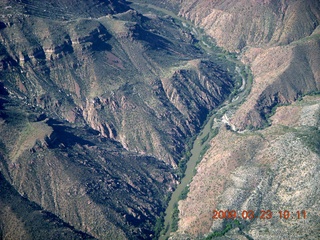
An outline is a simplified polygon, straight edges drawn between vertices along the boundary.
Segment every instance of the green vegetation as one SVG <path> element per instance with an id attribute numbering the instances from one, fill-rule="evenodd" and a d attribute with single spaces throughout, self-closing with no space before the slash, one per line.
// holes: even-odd
<path id="1" fill-rule="evenodd" d="M 178 230 L 179 214 L 178 203 L 177 201 L 174 205 L 173 210 L 172 217 L 171 232 L 174 232 Z M 187 195 L 189 191 L 189 187 L 187 186 L 186 186 L 181 193 L 178 199 L 178 201 L 183 200 L 187 198 Z"/>
<path id="2" fill-rule="evenodd" d="M 245 89 L 241 89 L 244 80 L 245 82 L 246 80 L 246 84 L 252 84 L 252 78 L 251 74 L 247 68 L 247 67 L 237 64 L 238 69 L 236 69 L 234 79 L 235 79 L 234 88 L 230 95 L 229 94 L 228 100 L 231 102 L 240 92 L 244 90 Z M 250 81 L 249 79 L 250 77 Z"/>
<path id="3" fill-rule="evenodd" d="M 172 220 L 171 228 L 171 232 L 174 232 L 178 230 L 179 213 L 178 205 L 177 201 L 174 205 L 173 209 Z"/>
<path id="4" fill-rule="evenodd" d="M 206 152 L 210 147 L 209 143 L 208 145 L 207 143 L 202 149 L 199 156 L 200 161 Z"/>
<path id="5" fill-rule="evenodd" d="M 179 197 L 179 200 L 183 200 L 187 198 L 187 195 L 189 191 L 189 186 L 186 186 L 181 193 Z"/>
<path id="6" fill-rule="evenodd" d="M 154 235 L 153 240 L 156 240 L 163 234 L 167 231 L 169 226 L 164 227 L 165 215 L 164 211 L 163 213 L 162 211 L 160 215 L 157 219 L 153 229 L 154 231 Z M 165 198 L 165 200 L 163 202 L 163 207 L 167 206 L 171 198 L 172 194 L 173 193 L 169 193 Z"/>
<path id="7" fill-rule="evenodd" d="M 276 112 L 277 108 L 283 106 L 288 106 L 292 103 L 276 103 L 276 104 L 272 106 L 268 112 L 264 114 L 265 124 L 261 127 L 258 129 L 263 129 L 271 125 L 272 123 L 270 119 Z M 314 91 L 306 94 L 300 95 L 297 97 L 296 101 L 302 101 L 304 96 L 315 96 L 320 94 L 320 91 Z M 252 126 L 248 126 L 247 129 L 254 129 L 254 127 Z"/>
<path id="8" fill-rule="evenodd" d="M 187 151 L 179 162 L 178 165 L 178 167 L 177 174 L 179 178 L 183 178 L 185 172 L 187 167 L 187 163 L 189 160 L 191 156 L 191 152 L 189 151 Z"/>
<path id="9" fill-rule="evenodd" d="M 270 112 L 266 113 L 264 116 L 266 123 L 260 128 L 262 129 L 271 125 L 271 120 L 270 118 L 275 114 L 278 107 L 283 106 L 287 106 L 291 104 L 289 103 L 278 103 L 276 104 L 272 107 L 271 108 Z"/>
<path id="10" fill-rule="evenodd" d="M 191 150 L 193 147 L 194 141 L 195 141 L 197 136 L 195 135 L 189 139 L 186 144 L 186 148 L 184 152 L 183 154 L 182 152 L 182 157 L 178 164 L 178 167 L 177 174 L 180 179 L 183 178 L 187 167 L 187 163 L 189 160 L 192 154 L 191 155 Z"/>
<path id="11" fill-rule="evenodd" d="M 271 108 L 270 112 L 265 114 L 265 115 L 266 120 L 270 120 L 268 119 L 273 116 L 275 114 L 278 107 L 282 105 L 281 104 L 277 104 Z"/>
<path id="12" fill-rule="evenodd" d="M 307 95 L 313 96 L 320 95 L 320 91 L 315 91 L 311 92 L 307 94 L 306 95 Z M 305 95 L 304 95 L 304 96 L 305 96 Z"/>
<path id="13" fill-rule="evenodd" d="M 215 128 L 211 128 L 210 133 L 210 139 L 209 140 L 213 139 L 214 137 L 218 135 L 219 131 L 219 128 L 217 127 Z"/>
<path id="14" fill-rule="evenodd" d="M 208 132 L 200 141 L 200 145 L 202 145 L 209 139 L 210 133 Z"/>
<path id="15" fill-rule="evenodd" d="M 225 235 L 226 233 L 232 229 L 232 225 L 229 223 L 228 223 L 225 228 L 221 231 L 216 231 L 212 233 L 203 240 L 210 240 L 216 237 L 221 237 Z"/>
<path id="16" fill-rule="evenodd" d="M 302 139 L 302 140 L 310 150 L 320 155 L 320 129 L 319 131 L 317 127 L 309 127 L 309 129 L 302 131 L 296 135 Z"/>
<path id="17" fill-rule="evenodd" d="M 211 119 L 210 124 L 210 128 L 211 130 L 214 124 L 214 119 Z"/>
<path id="18" fill-rule="evenodd" d="M 154 240 L 158 239 L 162 232 L 164 223 L 164 212 L 161 212 L 160 216 L 157 218 L 156 223 L 154 227 L 154 236 L 153 240 Z"/>
<path id="19" fill-rule="evenodd" d="M 150 9 L 166 19 L 166 21 L 171 21 L 182 30 L 192 33 L 193 37 L 192 45 L 197 48 L 187 48 L 181 45 L 184 50 L 190 50 L 199 53 L 205 53 L 221 70 L 220 74 L 225 73 L 228 78 L 232 79 L 234 88 L 233 93 L 229 99 L 233 101 L 230 105 L 231 108 L 236 106 L 250 90 L 248 91 L 247 83 L 251 81 L 246 79 L 250 74 L 246 67 L 241 64 L 237 57 L 237 54 L 226 51 L 216 45 L 214 39 L 205 35 L 205 31 L 196 27 L 190 22 L 177 16 L 171 12 L 150 4 L 146 5 L 137 3 L 134 3 L 135 8 L 140 9 L 144 12 L 150 11 Z M 213 128 L 214 124 L 213 116 L 218 119 L 222 117 L 224 113 L 230 109 L 229 107 L 218 110 L 209 111 L 198 132 L 206 132 L 203 134 L 196 134 L 185 143 L 185 148 L 178 163 L 177 175 L 181 181 L 184 179 L 187 169 L 187 165 L 192 155 L 196 139 L 198 136 L 200 144 L 196 143 L 196 147 L 194 159 L 192 157 L 192 163 L 191 176 L 194 165 L 199 163 L 210 146 L 208 142 L 219 133 L 219 127 Z M 172 216 L 165 216 L 165 226 L 163 217 L 158 217 L 155 229 L 156 235 L 165 235 L 163 239 L 168 236 L 169 232 L 175 232 L 178 228 L 179 214 L 178 201 L 186 198 L 190 188 L 183 186 L 168 205 L 169 212 L 173 212 Z M 169 56 L 156 49 L 150 50 L 157 57 L 154 59 L 159 65 L 164 66 L 172 67 L 176 61 L 175 54 Z M 165 32 L 159 28 L 158 34 L 171 41 L 170 36 L 170 32 Z M 233 99 L 239 95 L 239 101 Z M 240 89 L 245 82 L 245 89 Z M 167 221 L 167 217 L 171 217 L 171 221 Z M 174 66 L 182 66 L 182 64 L 177 64 Z M 161 226 L 164 228 L 161 233 Z M 207 127 L 209 123 L 210 128 Z M 155 29 L 157 26 L 153 26 Z"/>
<path id="20" fill-rule="evenodd" d="M 236 219 L 234 220 L 233 221 L 226 224 L 224 229 L 221 231 L 215 231 L 207 236 L 202 240 L 210 240 L 215 238 L 224 236 L 227 232 L 236 227 L 239 227 L 241 231 L 242 226 L 239 220 Z"/>

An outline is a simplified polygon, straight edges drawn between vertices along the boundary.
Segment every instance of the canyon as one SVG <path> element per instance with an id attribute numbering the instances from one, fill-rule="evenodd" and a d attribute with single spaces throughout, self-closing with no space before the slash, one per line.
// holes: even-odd
<path id="1" fill-rule="evenodd" d="M 156 239 L 166 232 L 173 239 L 314 239 L 320 238 L 319 213 L 319 149 L 320 3 L 315 0 L 252 1 L 214 0 L 108 1 L 98 0 L 80 1 L 66 0 L 24 1 L 5 0 L 0 6 L 0 239 Z M 251 210 L 258 214 L 263 210 L 274 212 L 272 220 L 224 219 L 211 219 L 215 210 Z M 175 229 L 163 222 L 170 197 L 188 171 L 193 173 L 184 196 L 175 201 Z M 193 146 L 204 146 L 195 168 L 189 169 L 186 164 Z M 283 219 L 278 216 L 278 211 L 306 212 L 306 219 Z"/>

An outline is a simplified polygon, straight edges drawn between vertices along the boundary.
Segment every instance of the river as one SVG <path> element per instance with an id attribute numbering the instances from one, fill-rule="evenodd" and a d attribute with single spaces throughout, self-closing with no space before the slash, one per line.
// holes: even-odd
<path id="1" fill-rule="evenodd" d="M 184 176 L 179 184 L 172 194 L 165 213 L 164 226 L 162 233 L 158 240 L 165 240 L 169 238 L 171 232 L 171 228 L 173 220 L 172 215 L 174 211 L 174 207 L 178 202 L 182 192 L 190 184 L 195 173 L 196 164 L 202 159 L 203 150 L 209 143 L 212 138 L 216 135 L 216 131 L 212 130 L 215 128 L 219 128 L 221 124 L 230 124 L 228 120 L 227 114 L 232 114 L 245 97 L 248 95 L 251 89 L 252 81 L 251 74 L 248 68 L 243 66 L 233 55 L 222 52 L 221 49 L 214 47 L 215 45 L 206 35 L 191 22 L 178 16 L 172 12 L 166 9 L 163 9 L 151 4 L 146 4 L 140 1 L 132 1 L 131 7 L 147 14 L 149 10 L 170 16 L 176 20 L 181 22 L 182 26 L 194 34 L 194 35 L 199 41 L 199 46 L 209 55 L 222 56 L 227 62 L 231 62 L 236 65 L 234 72 L 234 74 L 239 76 L 243 82 L 237 87 L 237 93 L 231 99 L 227 100 L 216 109 L 212 113 L 208 115 L 208 119 L 193 144 L 191 152 L 191 156 L 189 159 Z M 230 125 L 231 129 L 236 130 L 234 126 Z M 203 139 L 207 139 L 204 141 L 200 141 Z"/>
<path id="2" fill-rule="evenodd" d="M 196 139 L 193 144 L 191 152 L 192 155 L 187 163 L 185 174 L 180 183 L 172 194 L 171 198 L 166 209 L 165 214 L 164 228 L 166 232 L 160 236 L 159 240 L 166 240 L 170 235 L 171 230 L 171 226 L 173 221 L 172 215 L 174 210 L 174 205 L 179 202 L 179 198 L 184 189 L 190 184 L 195 173 L 195 169 L 197 164 L 202 157 L 201 154 L 203 154 L 202 150 L 211 140 L 216 134 L 213 130 L 215 128 L 219 128 L 224 118 L 227 118 L 226 112 L 233 112 L 245 97 L 249 94 L 251 87 L 251 81 L 246 80 L 244 75 L 239 73 L 242 78 L 242 83 L 241 90 L 233 99 L 222 104 L 219 108 L 214 110 L 216 112 L 210 116 L 202 130 L 198 135 Z M 202 143 L 201 139 L 208 139 Z M 234 129 L 234 126 L 229 126 L 233 129 Z M 209 137 L 206 136 L 209 134 Z"/>
<path id="3" fill-rule="evenodd" d="M 179 201 L 179 197 L 186 187 L 190 184 L 195 173 L 195 169 L 197 164 L 201 160 L 203 152 L 202 150 L 209 144 L 212 138 L 216 136 L 215 128 L 219 128 L 221 124 L 225 124 L 229 125 L 232 130 L 236 131 L 236 128 L 229 122 L 228 117 L 234 113 L 237 108 L 248 95 L 250 92 L 252 84 L 252 77 L 251 73 L 248 68 L 243 66 L 240 62 L 236 62 L 237 66 L 240 66 L 241 66 L 244 72 L 240 72 L 239 67 L 236 67 L 235 73 L 242 78 L 242 84 L 238 87 L 238 91 L 236 95 L 234 95 L 232 99 L 227 100 L 223 103 L 209 115 L 207 120 L 202 130 L 198 135 L 196 139 L 193 144 L 191 152 L 191 156 L 187 164 L 185 174 L 180 183 L 172 194 L 171 198 L 165 211 L 164 228 L 165 233 L 159 237 L 159 240 L 166 240 L 170 235 L 171 230 L 171 226 L 173 221 L 172 215 L 174 211 L 174 207 Z M 209 55 L 212 50 L 208 49 L 207 48 Z M 229 60 L 235 62 L 235 60 L 226 58 Z M 202 139 L 207 139 L 203 142 Z M 207 136 L 209 133 L 209 137 Z"/>

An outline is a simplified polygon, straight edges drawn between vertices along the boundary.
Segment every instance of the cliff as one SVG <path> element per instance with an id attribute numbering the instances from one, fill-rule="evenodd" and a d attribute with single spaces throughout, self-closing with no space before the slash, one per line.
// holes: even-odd
<path id="1" fill-rule="evenodd" d="M 319 65 L 319 32 L 320 6 L 318 1 L 218 1 L 203 1 L 183 1 L 180 6 L 180 15 L 193 21 L 215 39 L 218 45 L 231 51 L 241 52 L 240 59 L 251 67 L 254 77 L 253 89 L 246 104 L 242 106 L 234 117 L 233 122 L 240 130 L 250 126 L 261 128 L 267 123 L 265 115 L 271 112 L 272 107 L 278 104 L 284 104 L 291 103 L 302 95 L 319 91 L 319 69 L 315 66 Z"/>
<path id="2" fill-rule="evenodd" d="M 250 67 L 253 75 L 253 82 L 251 92 L 244 102 L 235 112 L 226 112 L 231 121 L 220 126 L 220 132 L 210 143 L 210 148 L 197 168 L 186 199 L 179 201 L 179 228 L 171 239 L 181 239 L 202 237 L 224 239 L 319 239 L 318 211 L 319 211 L 317 182 L 319 178 L 317 171 L 319 163 L 318 139 L 319 127 L 319 67 L 319 15 L 319 1 L 181 1 L 179 14 L 193 21 L 215 40 L 219 46 L 238 53 L 238 59 Z M 257 218 L 253 220 L 212 219 L 214 210 L 236 210 L 239 216 L 243 210 L 253 210 Z M 274 216 L 268 220 L 259 218 L 261 212 L 271 210 Z M 291 216 L 287 221 L 279 216 L 279 211 L 289 210 Z M 309 215 L 306 219 L 298 219 L 297 214 L 303 207 Z M 234 131 L 229 128 L 234 125 Z"/>
<path id="3" fill-rule="evenodd" d="M 157 219 L 164 210 L 167 197 L 177 183 L 176 169 L 188 138 L 197 132 L 209 112 L 223 101 L 233 89 L 235 80 L 230 70 L 234 64 L 218 64 L 201 48 L 195 45 L 193 37 L 179 24 L 173 24 L 174 19 L 163 16 L 146 16 L 130 8 L 125 1 L 47 1 L 39 2 L 9 1 L 1 3 L 0 18 L 0 93 L 1 113 L 0 142 L 1 172 L 7 185 L 11 186 L 10 194 L 14 194 L 12 206 L 23 204 L 26 212 L 19 218 L 15 211 L 1 213 L 0 234 L 4 239 L 19 238 L 21 233 L 13 231 L 11 227 L 17 225 L 28 236 L 37 238 L 33 229 L 29 228 L 23 219 L 25 215 L 35 216 L 32 222 L 41 229 L 46 228 L 50 236 L 55 234 L 51 225 L 46 226 L 46 216 L 39 215 L 37 211 L 49 212 L 49 220 L 63 225 L 60 229 L 74 237 L 109 239 L 152 239 Z M 8 224 L 5 214 L 11 214 L 14 225 Z M 28 207 L 31 202 L 37 205 L 35 209 Z M 18 194 L 26 200 L 22 204 Z"/>

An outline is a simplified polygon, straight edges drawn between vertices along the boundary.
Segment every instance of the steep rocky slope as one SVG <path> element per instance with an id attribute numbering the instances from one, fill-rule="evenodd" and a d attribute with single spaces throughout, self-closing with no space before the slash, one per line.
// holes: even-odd
<path id="1" fill-rule="evenodd" d="M 319 47 L 320 35 L 316 34 L 291 44 L 285 47 L 275 47 L 264 49 L 250 49 L 244 55 L 243 60 L 250 61 L 252 70 L 255 77 L 252 91 L 247 101 L 238 111 L 233 119 L 233 123 L 243 130 L 246 126 L 260 127 L 266 124 L 266 116 L 271 112 L 272 108 L 279 104 L 289 104 L 303 95 L 318 92 L 320 87 L 319 70 L 318 66 L 320 62 L 319 54 L 320 49 Z"/>
<path id="2" fill-rule="evenodd" d="M 203 1 L 181 1 L 179 14 L 193 21 L 204 29 L 222 47 L 239 53 L 238 59 L 250 67 L 254 77 L 251 91 L 245 102 L 235 111 L 226 112 L 231 122 L 221 125 L 219 134 L 211 141 L 210 148 L 199 165 L 190 187 L 186 200 L 179 201 L 179 228 L 173 239 L 202 238 L 206 235 L 208 240 L 216 237 L 222 239 L 318 239 L 320 235 L 319 216 L 319 193 L 317 185 L 319 178 L 319 97 L 306 97 L 301 101 L 304 95 L 318 93 L 320 85 L 319 70 L 320 59 L 319 50 L 320 37 L 319 32 L 320 9 L 318 1 Z M 257 216 L 261 210 L 273 210 L 273 218 L 269 220 L 256 219 L 252 221 L 213 220 L 213 209 L 224 210 L 235 210 L 241 215 L 241 210 L 253 210 Z M 280 219 L 279 211 L 289 210 L 291 213 L 290 220 Z M 297 219 L 297 211 L 304 210 L 308 213 L 306 219 Z M 269 120 L 277 108 L 276 114 Z M 232 126 L 236 131 L 229 131 Z"/>
<path id="3" fill-rule="evenodd" d="M 23 197 L 26 201 L 30 201 L 39 205 L 38 209 L 44 210 L 54 214 L 73 227 L 101 239 L 129 239 L 148 238 L 152 232 L 152 228 L 156 217 L 161 211 L 163 207 L 163 197 L 173 186 L 175 179 L 169 167 L 155 158 L 140 155 L 126 151 L 119 143 L 98 135 L 99 133 L 87 127 L 75 127 L 74 125 L 47 118 L 42 114 L 27 106 L 23 105 L 7 96 L 5 99 L 4 108 L 1 112 L 1 160 L 0 167 L 2 173 L 7 180 Z M 5 226 L 3 231 L 13 232 L 10 224 L 14 224 L 14 217 L 9 225 L 5 216 L 0 222 Z M 34 219 L 41 228 L 46 228 L 46 225 L 41 223 L 40 216 L 35 215 Z M 25 231 L 27 235 L 35 235 L 34 230 L 26 227 Z M 15 206 L 19 206 L 21 201 L 16 197 L 11 203 Z M 29 216 L 21 210 L 23 222 L 23 216 Z M 11 233 L 14 239 L 19 236 Z M 5 206 L 6 202 L 1 202 L 1 206 Z M 49 214 L 48 221 L 52 219 Z"/>
<path id="4" fill-rule="evenodd" d="M 318 239 L 320 235 L 319 217 L 319 190 L 317 186 L 319 178 L 319 97 L 305 97 L 305 99 L 297 102 L 290 106 L 279 107 L 276 113 L 272 118 L 273 123 L 271 127 L 256 132 L 238 133 L 227 130 L 222 125 L 219 135 L 211 141 L 211 147 L 197 168 L 197 172 L 191 184 L 187 199 L 179 202 L 180 218 L 178 235 L 173 239 L 183 239 L 187 236 L 202 236 L 212 231 L 221 231 L 226 228 L 228 223 L 233 226 L 233 230 L 226 233 L 225 239 L 286 239 Z M 232 219 L 212 219 L 214 209 L 221 210 L 236 210 L 239 216 L 243 210 L 253 210 L 257 216 L 261 216 L 261 210 L 270 210 L 274 213 L 272 219 L 260 219 L 248 220 L 238 219 L 240 223 L 236 224 Z M 291 214 L 289 219 L 280 218 L 279 211 L 283 212 L 287 209 Z M 297 211 L 307 211 L 307 216 L 298 218 Z"/>
<path id="5" fill-rule="evenodd" d="M 189 138 L 197 132 L 209 113 L 239 88 L 239 69 L 235 66 L 238 59 L 251 68 L 254 77 L 251 91 L 245 102 L 235 111 L 227 111 L 223 121 L 216 119 L 221 132 L 211 141 L 211 147 L 198 167 L 186 199 L 179 202 L 179 227 L 173 238 L 181 239 L 220 236 L 235 239 L 319 239 L 319 203 L 317 182 L 319 178 L 319 97 L 305 97 L 301 102 L 302 95 L 319 92 L 319 34 L 320 6 L 317 0 L 251 1 L 194 0 L 154 1 L 133 0 L 144 4 L 136 5 L 123 1 L 75 1 L 71 0 L 21 1 L 6 0 L 0 3 L 0 157 L 1 185 L 0 236 L 5 239 L 20 238 L 40 239 L 45 235 L 52 238 L 149 239 L 155 235 L 153 229 L 157 218 L 164 209 L 166 198 L 177 182 L 176 167 Z M 273 210 L 274 217 L 270 220 L 212 220 L 213 209 L 254 210 L 257 215 L 262 210 Z M 279 219 L 278 210 L 290 210 L 293 217 L 297 211 L 307 211 L 306 219 Z M 210 43 L 214 41 L 222 48 L 239 53 L 237 60 Z M 271 122 L 268 117 L 280 104 L 293 104 L 278 108 Z M 182 18 L 188 18 L 205 31 L 200 31 Z M 245 79 L 244 86 L 251 86 L 250 79 Z M 198 38 L 206 33 L 212 37 Z M 233 102 L 225 101 L 225 107 Z M 175 17 L 173 11 L 181 16 Z M 257 129 L 250 131 L 237 130 Z"/>
<path id="6" fill-rule="evenodd" d="M 227 61 L 224 57 L 210 56 L 200 46 L 196 46 L 196 38 L 173 17 L 154 14 L 143 15 L 132 9 L 123 1 L 74 1 L 70 0 L 52 1 L 9 1 L 1 2 L 0 16 L 0 170 L 4 178 L 3 183 L 12 185 L 12 190 L 3 193 L 12 196 L 12 206 L 4 200 L 0 202 L 6 209 L 22 204 L 26 212 L 19 217 L 15 211 L 1 212 L 0 233 L 4 239 L 19 238 L 21 234 L 40 239 L 44 231 L 35 236 L 34 230 L 23 220 L 24 216 L 33 216 L 31 225 L 47 230 L 49 236 L 56 236 L 53 228 L 38 211 L 49 211 L 48 220 L 62 224 L 60 233 L 74 238 L 123 239 L 148 239 L 153 237 L 156 219 L 164 209 L 166 197 L 177 182 L 176 168 L 187 140 L 198 130 L 209 112 L 223 101 L 235 86 L 234 74 L 235 64 Z M 18 226 L 23 232 L 14 232 L 10 226 Z M 12 225 L 6 219 L 7 214 L 11 216 Z M 33 202 L 36 207 L 28 207 Z"/>
<path id="7" fill-rule="evenodd" d="M 55 239 L 94 239 L 93 237 L 75 230 L 69 225 L 59 219 L 51 213 L 44 211 L 38 206 L 21 197 L 11 185 L 1 175 L 0 178 L 1 187 L 0 191 L 0 207 L 1 205 L 0 216 L 1 221 L 0 228 L 0 238 L 3 239 Z"/>
<path id="8" fill-rule="evenodd" d="M 14 11 L 10 8 L 4 10 L 2 22 L 4 27 L 1 31 L 2 55 L 2 76 L 7 79 L 6 87 L 10 87 L 11 92 L 48 111 L 71 122 L 84 123 L 99 131 L 102 135 L 119 141 L 129 150 L 152 155 L 173 165 L 178 157 L 176 153 L 182 150 L 184 145 L 183 139 L 189 136 L 199 128 L 207 113 L 229 93 L 233 85 L 229 75 L 224 68 L 215 64 L 202 52 L 191 44 L 192 40 L 178 25 L 173 25 L 171 19 L 147 18 L 131 9 L 124 13 L 106 16 L 92 15 L 96 18 L 76 18 L 77 12 L 70 16 L 71 20 L 55 19 L 29 15 L 24 13 L 12 15 L 6 12 Z M 193 85 L 183 87 L 184 81 L 187 81 Z M 46 10 L 38 6 L 38 12 Z M 134 125 L 136 130 L 131 129 Z"/>
<path id="9" fill-rule="evenodd" d="M 258 47 L 260 46 L 285 45 L 310 35 L 316 29 L 319 24 L 319 11 L 320 5 L 319 1 L 313 0 L 304 1 L 298 0 L 290 0 L 276 1 L 272 0 L 266 1 L 257 1 L 253 0 L 233 1 L 209 0 L 211 1 L 197 0 L 190 1 L 181 1 L 180 10 L 181 15 L 192 20 L 197 24 L 203 27 L 209 34 L 215 38 L 218 44 L 225 47 L 230 50 L 240 50 L 247 46 L 253 46 Z"/>
<path id="10" fill-rule="evenodd" d="M 194 1 L 182 1 L 179 14 L 193 21 L 200 26 L 211 36 L 216 40 L 217 44 L 231 51 L 241 52 L 241 60 L 245 63 L 250 65 L 254 75 L 254 83 L 252 91 L 246 104 L 242 106 L 234 117 L 233 122 L 238 128 L 243 129 L 248 126 L 259 127 L 265 125 L 265 115 L 269 113 L 273 106 L 279 104 L 289 103 L 295 100 L 300 96 L 312 92 L 319 91 L 319 48 L 319 38 L 320 4 L 317 0 L 302 1 L 205 1 L 198 0 Z"/>

